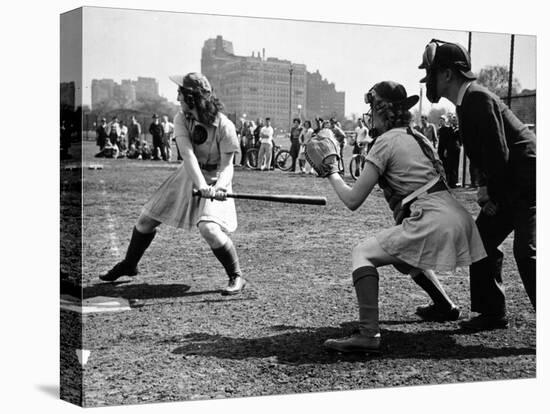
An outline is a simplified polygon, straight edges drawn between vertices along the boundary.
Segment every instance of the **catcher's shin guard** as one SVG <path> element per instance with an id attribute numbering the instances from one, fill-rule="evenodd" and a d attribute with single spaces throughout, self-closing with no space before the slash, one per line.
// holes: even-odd
<path id="1" fill-rule="evenodd" d="M 412 280 L 427 293 L 437 308 L 442 311 L 447 311 L 453 308 L 454 305 L 439 282 L 436 276 L 429 271 L 421 271 L 416 274 L 411 274 Z"/>
<path id="2" fill-rule="evenodd" d="M 372 266 L 364 266 L 356 269 L 352 272 L 353 281 L 357 297 L 359 309 L 359 328 L 361 335 L 373 337 L 379 334 L 379 310 L 378 306 L 379 280 L 378 270 Z"/>

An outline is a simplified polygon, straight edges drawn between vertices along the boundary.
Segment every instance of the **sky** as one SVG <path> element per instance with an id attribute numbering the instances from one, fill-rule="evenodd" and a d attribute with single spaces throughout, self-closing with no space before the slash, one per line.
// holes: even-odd
<path id="1" fill-rule="evenodd" d="M 265 48 L 266 57 L 275 57 L 305 64 L 309 71 L 319 70 L 323 77 L 335 84 L 337 90 L 346 92 L 346 115 L 363 113 L 368 109 L 363 100 L 364 93 L 375 83 L 384 80 L 392 80 L 402 83 L 410 94 L 418 94 L 421 86 L 418 81 L 424 74 L 418 68 L 425 45 L 433 38 L 462 43 L 467 47 L 468 31 L 458 31 L 304 21 L 165 12 L 100 8 L 84 8 L 83 31 L 83 104 L 89 104 L 91 100 L 91 79 L 111 78 L 118 82 L 122 79 L 135 79 L 139 76 L 154 77 L 159 81 L 160 94 L 176 103 L 175 87 L 167 76 L 200 70 L 201 49 L 205 40 L 220 35 L 232 42 L 235 54 L 248 56 Z M 472 68 L 474 72 L 487 65 L 509 65 L 510 35 L 474 32 L 472 36 Z M 514 73 L 522 88 L 536 89 L 536 36 L 515 35 Z M 440 105 L 452 111 L 452 105 L 443 98 Z M 424 112 L 432 106 L 424 97 L 423 106 Z"/>

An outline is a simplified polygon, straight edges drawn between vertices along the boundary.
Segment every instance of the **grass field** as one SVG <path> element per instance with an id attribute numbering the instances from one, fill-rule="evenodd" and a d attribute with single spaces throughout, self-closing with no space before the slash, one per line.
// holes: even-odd
<path id="1" fill-rule="evenodd" d="M 416 306 L 427 302 L 427 298 L 411 280 L 389 267 L 380 270 L 380 312 L 383 343 L 381 357 L 327 353 L 321 346 L 326 338 L 346 335 L 356 328 L 357 309 L 350 273 L 350 251 L 355 242 L 391 225 L 393 219 L 379 189 L 355 212 L 347 211 L 324 179 L 279 171 L 263 172 L 236 169 L 234 191 L 320 195 L 329 198 L 326 207 L 237 201 L 239 227 L 232 237 L 240 256 L 241 266 L 249 283 L 243 294 L 233 297 L 222 297 L 219 291 L 227 285 L 223 270 L 198 234 L 162 226 L 140 265 L 140 275 L 117 284 L 102 283 L 97 276 L 123 257 L 133 226 L 146 199 L 178 165 L 159 162 L 101 159 L 102 170 L 83 169 L 83 275 L 84 297 L 113 296 L 142 300 L 145 306 L 127 312 L 83 315 L 83 344 L 92 353 L 83 370 L 84 406 L 91 406 L 267 395 L 536 377 L 536 338 L 535 315 L 522 286 L 512 255 L 511 238 L 504 243 L 504 277 L 510 321 L 510 329 L 470 334 L 461 331 L 456 323 L 424 323 L 413 314 Z M 441 277 L 442 283 L 467 318 L 469 306 L 469 286 L 467 268 Z M 477 214 L 474 191 L 458 189 L 455 193 L 473 215 Z M 95 163 L 93 143 L 84 143 L 84 164 Z"/>

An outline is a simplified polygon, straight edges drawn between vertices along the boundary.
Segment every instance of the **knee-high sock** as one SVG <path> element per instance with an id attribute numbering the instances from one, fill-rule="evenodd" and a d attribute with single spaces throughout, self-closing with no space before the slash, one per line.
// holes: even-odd
<path id="1" fill-rule="evenodd" d="M 411 275 L 411 276 L 415 283 L 423 289 L 429 296 L 437 307 L 445 310 L 454 307 L 452 302 L 446 293 L 435 275 L 428 271 L 422 271 L 415 275 Z"/>
<path id="2" fill-rule="evenodd" d="M 352 272 L 353 281 L 357 297 L 359 308 L 359 327 L 362 335 L 373 336 L 379 334 L 379 314 L 378 303 L 379 281 L 379 276 L 376 268 L 372 266 L 363 266 L 356 269 Z"/>
<path id="3" fill-rule="evenodd" d="M 213 253 L 223 266 L 229 278 L 232 279 L 241 276 L 241 271 L 238 256 L 234 245 L 231 239 L 227 239 L 226 243 L 222 246 L 216 249 L 212 249 Z"/>
<path id="4" fill-rule="evenodd" d="M 151 233 L 142 233 L 138 231 L 136 227 L 134 227 L 130 243 L 128 247 L 124 261 L 131 267 L 135 268 L 142 257 L 144 253 L 151 243 L 156 234 L 156 230 Z"/>

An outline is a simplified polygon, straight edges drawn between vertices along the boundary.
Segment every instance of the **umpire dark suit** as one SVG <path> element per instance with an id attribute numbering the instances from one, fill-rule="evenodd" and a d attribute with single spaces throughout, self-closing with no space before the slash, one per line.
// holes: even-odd
<path id="1" fill-rule="evenodd" d="M 461 141 L 458 129 L 454 129 L 452 126 L 442 125 L 438 131 L 439 142 L 438 149 L 438 154 L 443 164 L 446 174 L 447 182 L 451 188 L 455 188 L 458 181 L 458 175 Z"/>
<path id="2" fill-rule="evenodd" d="M 503 253 L 497 248 L 513 230 L 514 234 L 513 252 L 524 287 L 534 308 L 536 309 L 536 137 L 512 112 L 499 98 L 484 87 L 474 82 L 465 91 L 462 102 L 457 102 L 457 113 L 459 121 L 459 128 L 465 151 L 472 163 L 476 165 L 482 174 L 480 186 L 486 186 L 490 200 L 497 204 L 497 213 L 491 217 L 482 211 L 477 218 L 477 223 L 488 257 L 472 265 L 470 269 L 471 299 L 471 310 L 485 315 L 506 316 L 505 297 L 502 282 L 502 269 Z"/>

